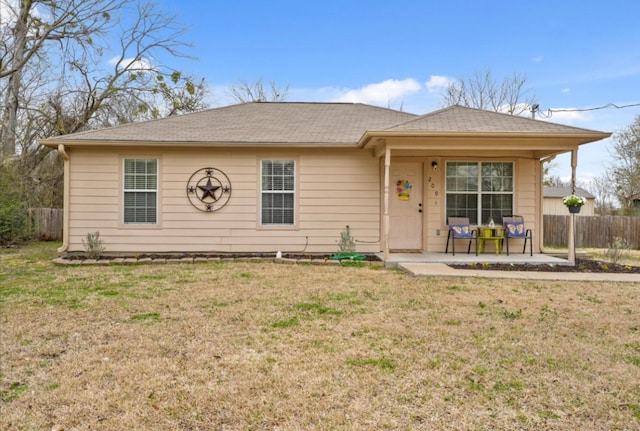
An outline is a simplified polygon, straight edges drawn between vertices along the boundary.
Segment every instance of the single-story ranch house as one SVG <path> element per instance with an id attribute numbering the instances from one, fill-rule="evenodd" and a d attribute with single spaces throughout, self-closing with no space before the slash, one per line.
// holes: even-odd
<path id="1" fill-rule="evenodd" d="M 88 233 L 99 232 L 106 252 L 139 253 L 181 252 L 224 253 L 336 253 L 340 234 L 348 224 L 360 253 L 403 251 L 445 252 L 448 216 L 467 216 L 473 224 L 500 223 L 503 215 L 519 214 L 534 232 L 534 252 L 541 251 L 543 183 L 542 163 L 558 154 L 571 152 L 574 177 L 579 146 L 608 137 L 607 133 L 459 106 L 453 106 L 421 116 L 360 103 L 244 103 L 185 115 L 50 138 L 40 143 L 58 150 L 65 163 L 63 252 L 84 251 L 83 242 Z"/>

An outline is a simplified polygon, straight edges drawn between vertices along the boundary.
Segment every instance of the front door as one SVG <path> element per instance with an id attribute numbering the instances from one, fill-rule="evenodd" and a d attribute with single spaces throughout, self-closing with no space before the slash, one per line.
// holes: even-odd
<path id="1" fill-rule="evenodd" d="M 403 163 L 396 163 L 392 162 L 390 166 L 389 205 L 390 224 L 389 229 L 389 249 L 394 250 L 422 250 L 422 219 L 423 215 L 422 194 L 422 163 L 411 162 Z"/>

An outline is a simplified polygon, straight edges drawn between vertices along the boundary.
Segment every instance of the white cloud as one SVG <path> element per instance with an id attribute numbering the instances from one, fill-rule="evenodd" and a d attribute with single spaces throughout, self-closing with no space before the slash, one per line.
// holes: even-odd
<path id="1" fill-rule="evenodd" d="M 567 87 L 568 88 L 563 88 L 561 91 L 561 93 L 565 94 L 569 94 L 571 91 L 571 89 Z"/>
<path id="2" fill-rule="evenodd" d="M 17 15 L 17 11 L 18 1 L 16 0 L 0 0 L 0 25 L 11 23 L 16 19 Z"/>
<path id="3" fill-rule="evenodd" d="M 13 25 L 14 25 L 20 12 L 20 7 L 19 0 L 0 0 L 0 31 L 3 31 Z M 31 6 L 30 12 L 30 16 L 37 18 L 46 23 L 51 22 L 51 14 L 43 12 L 42 13 L 41 6 L 36 4 Z M 33 36 L 34 30 L 29 28 L 29 33 Z"/>
<path id="4" fill-rule="evenodd" d="M 390 79 L 377 83 L 370 84 L 358 89 L 345 89 L 332 100 L 335 102 L 366 103 L 380 105 L 389 105 L 397 100 L 415 93 L 422 89 L 421 83 L 412 78 L 401 80 Z"/>
<path id="5" fill-rule="evenodd" d="M 541 56 L 536 56 L 531 59 L 531 61 L 535 63 L 539 63 L 543 61 L 543 57 Z"/>
<path id="6" fill-rule="evenodd" d="M 120 63 L 120 68 L 126 68 L 133 71 L 148 71 L 154 69 L 150 61 L 146 59 L 142 59 L 124 58 Z M 113 66 L 117 65 L 121 58 L 116 56 L 109 60 L 109 64 Z"/>
<path id="7" fill-rule="evenodd" d="M 457 81 L 454 79 L 446 76 L 440 75 L 431 75 L 429 80 L 425 84 L 428 91 L 433 94 L 439 91 L 448 87 L 448 86 Z"/>

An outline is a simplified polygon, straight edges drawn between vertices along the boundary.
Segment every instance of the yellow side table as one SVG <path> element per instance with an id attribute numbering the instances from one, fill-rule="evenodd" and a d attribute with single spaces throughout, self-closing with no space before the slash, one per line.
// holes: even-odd
<path id="1" fill-rule="evenodd" d="M 504 227 L 500 226 L 488 227 L 490 226 L 478 226 L 478 243 L 479 253 L 483 253 L 486 240 L 487 241 L 493 241 L 495 246 L 495 251 L 496 255 L 502 254 L 502 247 L 504 236 Z"/>

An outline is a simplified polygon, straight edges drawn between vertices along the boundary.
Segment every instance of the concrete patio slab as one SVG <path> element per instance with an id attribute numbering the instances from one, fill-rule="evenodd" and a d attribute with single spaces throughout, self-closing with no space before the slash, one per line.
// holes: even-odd
<path id="1" fill-rule="evenodd" d="M 470 265 L 474 263 L 507 264 L 554 265 L 572 265 L 572 263 L 566 259 L 548 254 L 537 253 L 532 256 L 528 254 L 516 253 L 495 255 L 494 253 L 484 253 L 476 256 L 473 252 L 469 254 L 463 253 L 457 253 L 455 256 L 449 253 L 421 252 L 419 253 L 391 253 L 389 257 L 385 262 L 385 267 L 395 267 L 402 263 L 441 263 L 455 265 Z M 383 254 L 377 256 L 383 260 Z"/>

